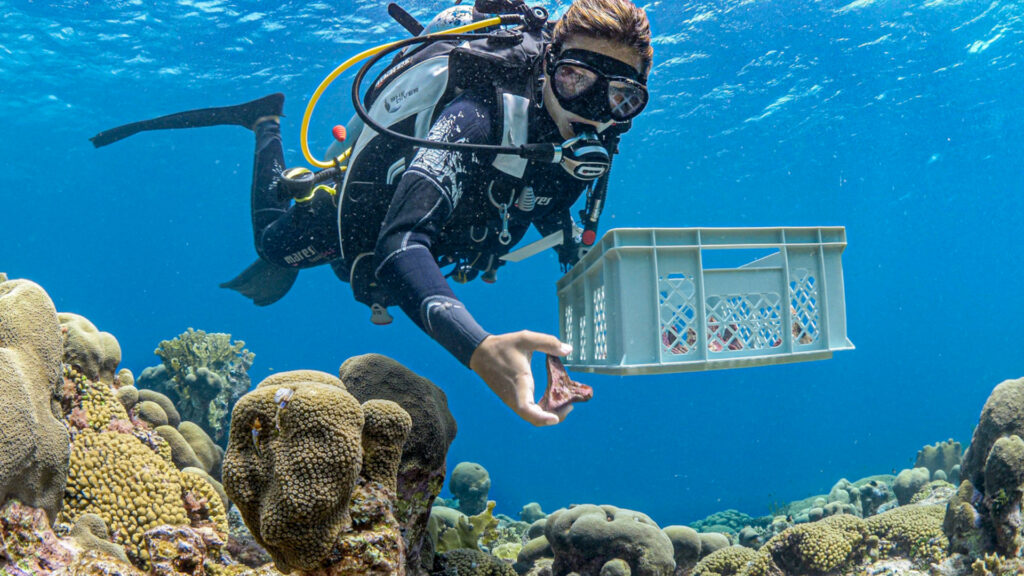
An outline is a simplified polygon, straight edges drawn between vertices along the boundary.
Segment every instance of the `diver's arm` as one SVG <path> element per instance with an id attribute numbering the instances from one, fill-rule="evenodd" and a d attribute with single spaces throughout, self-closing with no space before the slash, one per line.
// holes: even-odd
<path id="1" fill-rule="evenodd" d="M 471 154 L 459 151 L 420 149 L 400 181 L 379 234 L 376 249 L 378 281 L 396 300 L 405 313 L 422 329 L 468 367 L 474 351 L 489 334 L 477 323 L 455 296 L 440 270 L 431 252 L 432 243 L 452 214 L 461 196 L 467 171 L 472 170 L 474 161 Z M 435 123 L 427 137 L 433 140 L 478 143 L 491 143 L 491 120 L 488 108 L 470 95 L 465 95 L 446 107 Z"/>

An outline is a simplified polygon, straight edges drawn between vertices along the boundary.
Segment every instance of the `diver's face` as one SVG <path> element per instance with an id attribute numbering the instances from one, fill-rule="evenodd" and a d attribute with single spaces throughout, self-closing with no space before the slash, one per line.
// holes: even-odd
<path id="1" fill-rule="evenodd" d="M 640 56 L 634 48 L 620 43 L 603 39 L 581 36 L 575 36 L 567 39 L 562 45 L 560 55 L 570 50 L 580 50 L 594 53 L 598 55 L 614 59 L 629 66 L 639 74 L 641 71 L 642 61 Z M 590 125 L 600 132 L 612 125 L 614 121 L 601 122 L 586 118 L 567 110 L 561 106 L 553 90 L 552 80 L 545 69 L 545 79 L 543 97 L 545 108 L 558 127 L 562 137 L 568 139 L 575 136 L 571 127 L 572 123 L 578 123 Z"/>

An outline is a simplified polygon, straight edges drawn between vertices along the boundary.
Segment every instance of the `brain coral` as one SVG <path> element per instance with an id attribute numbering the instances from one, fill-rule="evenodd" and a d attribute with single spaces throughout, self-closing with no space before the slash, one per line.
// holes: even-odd
<path id="1" fill-rule="evenodd" d="M 675 566 L 672 542 L 649 517 L 641 513 L 606 505 L 600 506 L 586 504 L 556 511 L 548 517 L 545 532 L 554 554 L 553 572 L 554 576 L 564 576 L 573 572 L 581 574 L 597 574 L 608 561 L 618 558 L 626 562 L 634 576 L 666 576 L 673 573 Z"/>
<path id="2" fill-rule="evenodd" d="M 428 380 L 416 374 L 392 359 L 376 354 L 369 354 L 348 359 L 340 368 L 339 375 L 347 390 L 361 402 L 376 399 L 389 400 L 398 404 L 411 416 L 413 425 L 403 450 L 397 484 L 396 518 L 403 525 L 408 565 L 415 571 L 421 564 L 429 568 L 432 558 L 425 554 L 421 559 L 421 549 L 424 543 L 431 504 L 444 485 L 447 451 L 456 434 L 456 423 L 449 410 L 444 392 Z"/>
<path id="3" fill-rule="evenodd" d="M 131 435 L 85 429 L 73 441 L 63 515 L 72 523 L 82 514 L 91 513 L 101 517 L 114 534 L 114 541 L 124 546 L 127 554 L 134 562 L 144 565 L 148 557 L 143 540 L 143 533 L 160 524 L 188 525 L 189 521 L 182 500 L 182 490 L 179 473 L 173 466 Z"/>
<path id="4" fill-rule="evenodd" d="M 744 546 L 734 545 L 716 551 L 700 560 L 696 565 L 691 576 L 734 576 L 740 573 L 747 565 L 758 557 L 758 552 Z"/>
<path id="5" fill-rule="evenodd" d="M 115 377 L 115 372 L 121 360 L 121 352 L 118 342 L 111 334 L 99 331 L 93 323 L 80 315 L 69 313 L 60 313 L 58 317 L 65 335 L 64 350 L 64 362 L 75 367 L 90 380 L 113 384 Z"/>
<path id="6" fill-rule="evenodd" d="M 45 291 L 36 284 L 22 280 L 0 282 L 0 419 L 0 504 L 10 498 L 15 498 L 28 505 L 44 509 L 51 523 L 60 511 L 68 468 L 69 440 L 67 429 L 59 420 L 61 410 L 58 401 L 62 384 L 61 360 L 63 353 L 61 333 L 55 308 Z"/>
<path id="7" fill-rule="evenodd" d="M 361 438 L 364 419 L 361 407 L 337 379 L 325 374 L 305 372 L 275 374 L 238 401 L 232 415 L 229 442 L 223 465 L 224 488 L 241 513 L 254 538 L 270 553 L 280 570 L 316 570 L 327 557 L 345 527 L 350 523 L 349 501 L 361 468 L 362 456 Z"/>

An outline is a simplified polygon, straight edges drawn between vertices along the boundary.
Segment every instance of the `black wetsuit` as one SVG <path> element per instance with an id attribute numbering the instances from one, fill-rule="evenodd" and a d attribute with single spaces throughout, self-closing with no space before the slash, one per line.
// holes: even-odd
<path id="1" fill-rule="evenodd" d="M 329 263 L 341 280 L 352 282 L 357 300 L 367 304 L 398 305 L 421 328 L 467 366 L 474 349 L 488 335 L 459 303 L 440 269 L 452 263 L 456 272 L 473 270 L 468 276 L 497 269 L 503 263 L 497 258 L 511 251 L 533 224 L 544 236 L 571 226 L 570 209 L 587 186 L 556 164 L 529 162 L 522 179 L 513 178 L 492 166 L 493 156 L 424 148 L 417 151 L 395 187 L 381 187 L 382 174 L 395 164 L 384 149 L 369 167 L 365 162 L 348 176 L 345 210 L 338 214 L 338 196 L 322 190 L 307 201 L 292 204 L 277 197 L 277 181 L 284 167 L 277 122 L 265 122 L 256 127 L 256 153 L 253 186 L 253 222 L 256 248 L 261 258 L 279 266 L 303 268 Z M 445 107 L 433 123 L 428 140 L 488 144 L 501 143 L 492 96 L 465 92 Z M 529 142 L 560 142 L 562 138 L 546 111 L 535 105 L 530 108 Z M 366 179 L 375 180 L 379 184 L 361 187 Z M 370 179 L 360 176 L 368 170 L 375 172 Z"/>

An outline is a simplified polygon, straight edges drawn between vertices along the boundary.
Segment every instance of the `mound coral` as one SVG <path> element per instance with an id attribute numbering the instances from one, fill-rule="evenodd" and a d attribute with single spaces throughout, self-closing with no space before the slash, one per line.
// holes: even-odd
<path id="1" fill-rule="evenodd" d="M 478 463 L 470 462 L 460 462 L 453 470 L 449 483 L 449 488 L 459 502 L 459 510 L 465 514 L 470 515 L 478 514 L 484 510 L 487 502 L 487 496 L 491 485 L 491 481 L 487 470 Z"/>
<path id="2" fill-rule="evenodd" d="M 900 507 L 909 504 L 914 495 L 928 484 L 931 478 L 931 474 L 927 468 L 921 467 L 911 469 L 903 469 L 897 476 L 892 488 Z"/>
<path id="3" fill-rule="evenodd" d="M 162 524 L 190 525 L 182 500 L 182 490 L 179 473 L 172 465 L 148 448 L 132 435 L 86 429 L 77 435 L 72 446 L 63 516 L 72 524 L 81 514 L 97 514 L 114 533 L 114 542 L 123 546 L 129 558 L 136 564 L 144 565 L 149 558 L 142 538 L 146 531 Z"/>
<path id="4" fill-rule="evenodd" d="M 359 404 L 338 381 L 325 374 L 318 378 L 284 372 L 271 377 L 237 402 L 232 419 L 230 438 L 223 465 L 224 488 L 241 513 L 254 538 L 266 548 L 281 571 L 319 569 L 349 521 L 349 501 L 359 473 L 363 455 L 361 441 L 364 418 Z M 288 402 L 282 406 L 281 397 L 275 398 L 279 390 L 290 390 Z"/>
<path id="5" fill-rule="evenodd" d="M 545 532 L 554 554 L 552 568 L 554 576 L 564 576 L 573 572 L 581 574 L 598 574 L 605 564 L 617 559 L 626 562 L 633 576 L 648 576 L 671 575 L 675 567 L 672 542 L 649 517 L 641 513 L 606 505 L 600 506 L 586 504 L 556 511 L 548 517 Z"/>
<path id="6" fill-rule="evenodd" d="M 933 480 L 940 479 L 950 480 L 954 470 L 958 470 L 961 464 L 962 452 L 961 444 L 951 438 L 946 441 L 923 447 L 917 454 L 914 467 L 923 467 L 928 469 Z M 945 478 L 935 477 L 940 471 Z"/>
<path id="7" fill-rule="evenodd" d="M 447 451 L 456 434 L 456 423 L 449 410 L 444 392 L 428 380 L 416 374 L 396 361 L 381 355 L 369 354 L 348 359 L 340 368 L 339 375 L 348 391 L 362 403 L 376 398 L 398 403 L 412 418 L 413 425 L 403 450 L 397 481 L 396 517 L 403 527 L 409 571 L 420 574 L 431 566 L 432 554 L 421 554 L 425 539 L 431 506 L 444 484 Z"/>
<path id="8" fill-rule="evenodd" d="M 789 575 L 811 576 L 827 574 L 858 561 L 866 551 L 863 545 L 869 535 L 865 521 L 851 515 L 835 515 L 813 523 L 797 525 L 773 537 L 761 548 L 759 556 L 748 569 L 749 576 Z"/>
<path id="9" fill-rule="evenodd" d="M 866 522 L 869 533 L 878 539 L 878 550 L 884 556 L 907 555 L 910 559 L 925 563 L 940 562 L 945 558 L 949 543 L 942 530 L 942 524 L 946 507 L 934 505 L 930 506 L 913 505 L 899 507 L 869 518 Z"/>
<path id="10" fill-rule="evenodd" d="M 61 508 L 68 468 L 69 432 L 59 420 L 61 413 L 60 399 L 63 382 L 61 376 L 61 360 L 63 353 L 61 331 L 53 303 L 43 289 L 28 280 L 0 282 L 0 396 L 3 400 L 0 404 L 0 504 L 13 498 L 31 506 L 44 509 L 52 523 Z"/>
<path id="11" fill-rule="evenodd" d="M 1024 521 L 1022 517 L 1022 501 L 1024 497 L 1024 422 L 1020 415 L 1024 412 L 1024 378 L 1004 381 L 995 388 L 984 405 L 970 445 L 962 460 L 962 482 L 956 496 L 950 500 L 944 523 L 944 528 L 954 550 L 978 557 L 987 552 L 994 552 L 1007 557 L 1015 557 L 1024 552 Z"/>
<path id="12" fill-rule="evenodd" d="M 255 356 L 244 348 L 245 344 L 241 341 L 232 342 L 229 334 L 207 332 L 190 328 L 172 340 L 163 340 L 155 352 L 163 361 L 162 365 L 145 369 L 139 378 L 138 387 L 151 389 L 167 396 L 180 413 L 180 418 L 197 423 L 217 442 L 226 440 L 229 418 L 233 405 L 251 387 L 248 372 Z"/>
<path id="13" fill-rule="evenodd" d="M 360 405 L 337 378 L 321 372 L 299 371 L 272 375 L 236 404 L 223 473 L 225 490 L 239 509 L 254 538 L 268 550 L 280 570 L 316 571 L 334 576 L 401 573 L 405 559 L 405 547 L 399 524 L 392 513 L 395 496 L 396 476 L 404 445 L 414 424 L 409 414 L 392 401 L 372 400 Z"/>
<path id="14" fill-rule="evenodd" d="M 70 531 L 70 535 L 83 550 L 94 550 L 106 555 L 114 557 L 123 562 L 128 562 L 123 546 L 113 543 L 107 526 L 102 518 L 94 514 L 81 514 Z"/>
<path id="15" fill-rule="evenodd" d="M 734 545 L 716 551 L 700 560 L 693 569 L 692 576 L 734 576 L 740 573 L 747 565 L 758 557 L 758 552 L 743 546 Z"/>
<path id="16" fill-rule="evenodd" d="M 58 317 L 64 336 L 64 362 L 74 367 L 90 380 L 113 384 L 115 377 L 115 372 L 121 360 L 121 351 L 118 342 L 111 334 L 99 331 L 93 323 L 80 315 L 69 313 L 60 313 Z"/>

